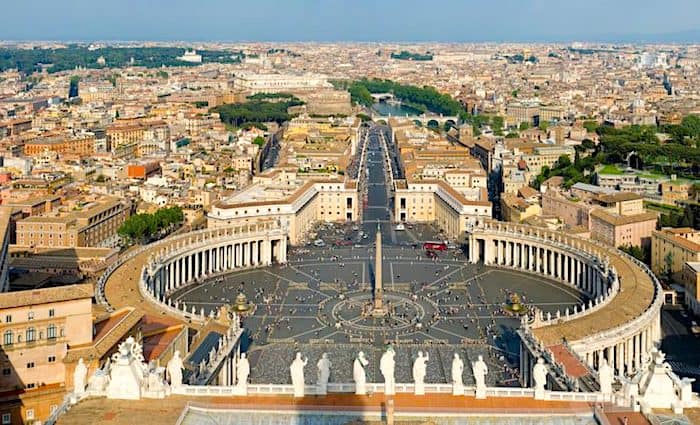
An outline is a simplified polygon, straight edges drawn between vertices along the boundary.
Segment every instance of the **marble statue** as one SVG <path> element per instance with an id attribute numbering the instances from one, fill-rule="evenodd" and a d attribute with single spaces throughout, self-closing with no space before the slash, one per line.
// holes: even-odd
<path id="1" fill-rule="evenodd" d="M 81 357 L 78 362 L 75 368 L 74 373 L 74 393 L 77 395 L 82 395 L 85 391 L 87 374 L 88 372 L 87 367 L 84 362 L 83 358 Z"/>
<path id="2" fill-rule="evenodd" d="M 141 345 L 130 335 L 126 340 L 119 345 L 118 352 L 113 354 L 110 370 L 109 382 L 106 389 L 106 394 L 108 399 L 114 399 L 137 400 L 141 398 L 143 390 L 147 388 L 148 365 L 144 363 Z"/>
<path id="3" fill-rule="evenodd" d="M 464 367 L 464 363 L 458 353 L 454 353 L 451 369 L 451 375 L 453 387 L 453 395 L 464 395 L 463 374 Z"/>
<path id="4" fill-rule="evenodd" d="M 304 379 L 304 368 L 308 362 L 308 358 L 302 359 L 302 354 L 298 351 L 294 360 L 290 366 L 290 371 L 292 383 L 294 390 L 294 397 L 304 397 L 305 382 Z"/>
<path id="5" fill-rule="evenodd" d="M 395 367 L 395 352 L 393 347 L 389 346 L 382 356 L 380 360 L 380 370 L 384 378 L 385 384 L 385 389 L 384 391 L 385 395 L 395 395 L 395 379 L 394 375 Z"/>
<path id="6" fill-rule="evenodd" d="M 428 353 L 424 356 L 422 351 L 418 351 L 418 356 L 415 360 L 413 364 L 413 368 L 412 372 L 415 386 L 414 394 L 419 395 L 425 395 L 424 380 L 426 375 L 427 363 L 429 359 Z"/>
<path id="7" fill-rule="evenodd" d="M 353 364 L 353 377 L 355 384 L 355 394 L 360 395 L 366 395 L 366 381 L 365 368 L 369 363 L 362 351 L 360 351 Z"/>
<path id="8" fill-rule="evenodd" d="M 327 391 L 327 386 L 329 381 L 330 375 L 330 369 L 332 364 L 328 358 L 327 353 L 323 353 L 321 357 L 317 363 L 318 372 L 317 373 L 317 385 L 321 393 L 325 394 Z"/>
<path id="9" fill-rule="evenodd" d="M 180 351 L 176 350 L 172 358 L 168 362 L 166 367 L 167 371 L 170 381 L 171 388 L 178 388 L 182 386 L 182 374 L 183 362 L 180 356 Z"/>
<path id="10" fill-rule="evenodd" d="M 237 387 L 243 390 L 244 393 L 247 393 L 248 378 L 250 373 L 250 365 L 246 353 L 242 353 L 238 362 L 236 368 Z"/>
<path id="11" fill-rule="evenodd" d="M 600 388 L 600 392 L 605 395 L 610 395 L 613 391 L 613 387 L 612 389 L 614 371 L 608 364 L 607 360 L 605 358 L 601 358 L 598 373 Z"/>
<path id="12" fill-rule="evenodd" d="M 472 369 L 475 381 L 476 391 L 476 399 L 486 399 L 486 385 L 485 378 L 488 373 L 488 368 L 486 364 L 483 359 L 483 356 L 479 355 L 476 362 L 472 362 Z"/>
<path id="13" fill-rule="evenodd" d="M 533 372 L 532 372 L 535 385 L 535 399 L 545 399 L 545 388 L 547 381 L 547 377 L 548 371 L 547 367 L 544 362 L 544 359 L 540 357 L 537 361 L 533 368 Z"/>

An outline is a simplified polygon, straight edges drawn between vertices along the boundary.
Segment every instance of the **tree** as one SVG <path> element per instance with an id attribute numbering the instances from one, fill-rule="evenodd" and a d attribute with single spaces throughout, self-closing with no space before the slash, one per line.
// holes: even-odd
<path id="1" fill-rule="evenodd" d="M 541 131 L 546 132 L 547 132 L 549 125 L 550 124 L 546 121 L 540 121 L 538 127 Z"/>
<path id="2" fill-rule="evenodd" d="M 568 155 L 562 155 L 558 158 L 557 163 L 557 168 L 565 168 L 571 166 L 571 161 Z"/>
<path id="3" fill-rule="evenodd" d="M 598 123 L 595 121 L 584 121 L 583 126 L 587 131 L 588 132 L 593 133 L 597 130 L 598 126 Z"/>
<path id="4" fill-rule="evenodd" d="M 522 131 L 528 130 L 531 126 L 530 127 L 530 123 L 526 122 L 521 122 L 519 126 L 519 130 Z"/>
<path id="5" fill-rule="evenodd" d="M 265 144 L 266 141 L 264 137 L 260 136 L 256 136 L 252 143 L 257 145 L 261 147 Z"/>
<path id="6" fill-rule="evenodd" d="M 518 138 L 519 136 L 519 134 L 514 132 L 508 132 L 510 133 L 506 134 L 505 138 Z"/>
<path id="7" fill-rule="evenodd" d="M 665 266 L 664 273 L 668 281 L 670 282 L 672 278 L 673 262 L 674 257 L 672 251 L 669 251 L 665 257 L 664 260 Z"/>

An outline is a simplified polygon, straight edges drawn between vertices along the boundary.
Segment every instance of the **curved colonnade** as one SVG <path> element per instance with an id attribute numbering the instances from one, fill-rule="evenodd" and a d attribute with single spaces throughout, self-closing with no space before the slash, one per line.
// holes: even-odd
<path id="1" fill-rule="evenodd" d="M 487 221 L 467 232 L 469 261 L 547 276 L 582 291 L 590 301 L 579 307 L 545 316 L 539 311 L 525 329 L 543 350 L 563 344 L 591 369 L 597 369 L 601 359 L 605 358 L 618 375 L 631 375 L 642 368 L 647 352 L 660 339 L 660 310 L 663 302 L 660 284 L 646 266 L 629 256 L 611 247 L 540 228 L 501 222 Z M 259 224 L 197 231 L 167 239 L 145 247 L 123 258 L 108 269 L 98 282 L 97 299 L 106 303 L 104 286 L 132 279 L 138 283 L 141 295 L 163 311 L 179 319 L 202 323 L 206 318 L 203 311 L 197 312 L 185 305 L 171 302 L 170 295 L 177 290 L 210 275 L 286 262 L 287 239 L 285 230 L 273 221 Z M 534 362 L 534 358 L 520 359 L 525 372 Z"/>
<path id="2" fill-rule="evenodd" d="M 105 295 L 105 288 L 109 285 L 119 285 L 125 278 L 125 273 L 129 275 L 139 274 L 128 280 L 136 280 L 142 296 L 156 305 L 158 309 L 180 319 L 202 322 L 206 319 L 202 310 L 198 312 L 184 304 L 171 302 L 170 296 L 174 291 L 213 275 L 286 262 L 287 240 L 286 230 L 273 221 L 261 223 L 196 231 L 164 240 L 144 247 L 124 257 L 108 269 L 99 280 L 97 286 L 97 300 L 109 306 L 109 301 Z"/>
<path id="3" fill-rule="evenodd" d="M 468 232 L 468 259 L 473 263 L 481 261 L 488 265 L 510 268 L 524 272 L 540 274 L 576 288 L 589 298 L 589 302 L 571 311 L 567 310 L 545 317 L 538 311 L 526 327 L 542 349 L 564 344 L 590 368 L 598 369 L 601 360 L 605 358 L 618 375 L 631 375 L 642 368 L 647 353 L 660 338 L 660 312 L 663 301 L 660 284 L 654 275 L 644 264 L 614 248 L 591 241 L 544 229 L 510 223 L 488 221 Z M 534 358 L 521 358 L 522 370 L 527 371 L 534 362 Z"/>

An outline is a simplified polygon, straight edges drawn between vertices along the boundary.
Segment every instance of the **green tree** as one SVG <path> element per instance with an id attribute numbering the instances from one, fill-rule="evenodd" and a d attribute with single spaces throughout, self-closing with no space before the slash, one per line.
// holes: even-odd
<path id="1" fill-rule="evenodd" d="M 519 130 L 522 131 L 528 130 L 531 126 L 530 123 L 526 122 L 521 122 L 519 126 Z"/>
<path id="2" fill-rule="evenodd" d="M 540 121 L 538 127 L 541 131 L 546 132 L 548 132 L 547 131 L 549 127 L 549 123 L 546 121 Z"/>

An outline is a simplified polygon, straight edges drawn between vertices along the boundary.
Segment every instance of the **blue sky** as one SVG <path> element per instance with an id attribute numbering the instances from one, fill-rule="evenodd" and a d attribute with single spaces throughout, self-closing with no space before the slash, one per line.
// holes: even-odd
<path id="1" fill-rule="evenodd" d="M 19 40 L 124 40 L 329 41 L 481 41 L 660 40 L 671 38 L 683 41 L 700 41 L 700 0 L 456 0 L 123 0 L 2 0 L 0 4 L 0 39 Z"/>

